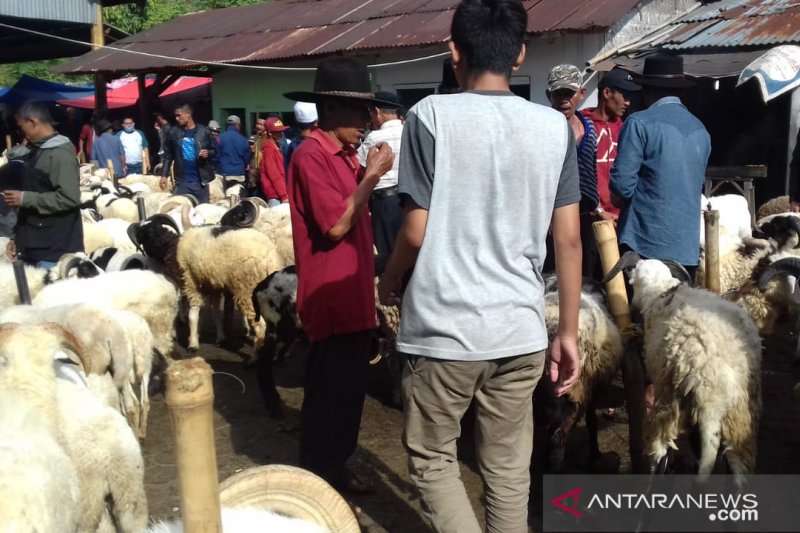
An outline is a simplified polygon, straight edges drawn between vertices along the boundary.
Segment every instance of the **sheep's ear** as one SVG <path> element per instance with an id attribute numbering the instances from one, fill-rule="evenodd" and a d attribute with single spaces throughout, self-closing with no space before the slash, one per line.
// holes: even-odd
<path id="1" fill-rule="evenodd" d="M 602 281 L 602 284 L 605 285 L 611 281 L 618 274 L 622 271 L 635 267 L 636 265 L 641 259 L 638 253 L 634 251 L 626 251 L 609 272 Z"/>

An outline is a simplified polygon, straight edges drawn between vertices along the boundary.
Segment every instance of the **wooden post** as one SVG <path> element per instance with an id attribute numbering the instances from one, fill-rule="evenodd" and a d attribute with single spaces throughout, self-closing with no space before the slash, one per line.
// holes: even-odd
<path id="1" fill-rule="evenodd" d="M 213 388 L 211 379 L 212 369 L 202 358 L 196 357 L 191 359 L 175 361 L 167 371 L 166 403 L 170 413 L 175 438 L 182 518 L 185 533 L 221 533 L 219 488 L 213 424 Z"/>
<path id="2" fill-rule="evenodd" d="M 8 149 L 12 148 L 13 144 L 12 136 L 10 135 L 6 135 L 5 138 L 6 144 L 6 148 Z"/>
<path id="3" fill-rule="evenodd" d="M 142 150 L 142 174 L 145 175 L 149 174 L 149 160 L 148 155 L 149 155 L 147 150 Z"/>
<path id="4" fill-rule="evenodd" d="M 705 285 L 708 290 L 717 293 L 721 293 L 720 278 L 719 255 L 719 212 L 715 210 L 704 211 L 705 235 Z"/>
<path id="5" fill-rule="evenodd" d="M 643 441 L 644 401 L 644 371 L 641 361 L 641 347 L 636 338 L 630 336 L 631 319 L 624 279 L 621 272 L 606 285 L 610 311 L 623 337 L 625 350 L 622 362 L 622 371 L 629 425 L 629 449 L 633 473 L 647 473 L 644 457 Z M 611 221 L 604 220 L 593 223 L 593 229 L 601 259 L 603 275 L 607 275 L 620 258 L 616 232 Z"/>
<path id="6" fill-rule="evenodd" d="M 97 50 L 104 46 L 104 30 L 102 8 L 102 2 L 98 0 L 95 3 L 95 22 L 91 31 L 92 49 Z M 107 111 L 107 96 L 105 75 L 97 72 L 94 77 L 95 95 L 95 110 L 104 115 Z"/>

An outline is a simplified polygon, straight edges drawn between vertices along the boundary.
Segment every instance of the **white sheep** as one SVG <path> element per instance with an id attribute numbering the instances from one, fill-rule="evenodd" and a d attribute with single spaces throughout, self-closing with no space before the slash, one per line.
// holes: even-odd
<path id="1" fill-rule="evenodd" d="M 72 463 L 77 474 L 78 499 L 70 501 L 71 490 L 67 490 L 43 507 L 29 507 L 25 510 L 39 520 L 66 504 L 78 511 L 77 529 L 70 522 L 73 511 L 68 510 L 55 518 L 61 520 L 55 528 L 24 528 L 25 531 L 96 531 L 103 515 L 109 512 L 118 531 L 129 532 L 143 531 L 147 521 L 147 510 L 143 481 L 143 461 L 137 440 L 119 413 L 103 404 L 82 384 L 56 377 L 56 369 L 61 363 L 57 360 L 59 352 L 69 349 L 82 359 L 80 343 L 58 325 L 21 326 L 16 324 L 0 325 L 0 353 L 4 362 L 0 370 L 0 390 L 13 392 L 50 424 L 57 441 L 66 454 L 68 460 L 45 464 L 56 473 L 63 471 L 63 463 Z M 40 487 L 37 482 L 36 489 L 49 494 L 50 487 Z"/>
<path id="2" fill-rule="evenodd" d="M 633 305 L 644 317 L 644 352 L 645 366 L 655 388 L 655 407 L 645 418 L 645 450 L 655 465 L 665 462 L 668 448 L 676 449 L 675 439 L 692 424 L 699 428 L 701 447 L 698 472 L 702 478 L 711 474 L 721 443 L 730 469 L 738 477 L 753 472 L 755 467 L 758 425 L 761 404 L 760 381 L 761 340 L 753 322 L 742 308 L 707 291 L 690 287 L 673 278 L 669 268 L 660 261 L 646 260 L 638 262 L 632 273 Z"/>
<path id="3" fill-rule="evenodd" d="M 116 218 L 124 220 L 129 223 L 133 223 L 139 220 L 138 208 L 135 202 L 130 199 L 121 197 L 115 194 L 103 194 L 96 198 L 95 202 L 97 210 L 103 217 L 103 219 Z"/>
<path id="4" fill-rule="evenodd" d="M 311 522 L 299 519 L 287 517 L 269 510 L 246 507 L 240 508 L 221 508 L 221 515 L 222 533 L 259 533 L 267 531 L 273 531 L 283 533 L 329 533 L 330 530 Z M 152 525 L 148 528 L 147 533 L 184 533 L 183 523 L 178 520 L 169 522 L 159 522 Z"/>
<path id="5" fill-rule="evenodd" d="M 174 323 L 178 309 L 178 294 L 175 286 L 162 275 L 144 270 L 129 270 L 118 272 L 113 272 L 92 278 L 82 279 L 69 279 L 45 287 L 33 300 L 34 305 L 44 307 L 74 303 L 87 303 L 110 309 L 132 312 L 142 317 L 147 323 L 153 336 L 155 349 L 165 358 L 169 359 L 172 350 L 174 338 Z"/>
<path id="6" fill-rule="evenodd" d="M 597 422 L 593 398 L 594 392 L 599 385 L 610 383 L 619 370 L 623 354 L 623 346 L 619 331 L 608 311 L 603 290 L 596 284 L 585 280 L 581 290 L 578 329 L 578 346 L 581 372 L 580 378 L 568 392 L 559 399 L 555 394 L 555 385 L 546 373 L 540 380 L 535 393 L 534 407 L 537 424 L 547 429 L 546 438 L 538 435 L 537 444 L 547 448 L 551 467 L 555 471 L 563 470 L 565 445 L 571 431 L 582 416 L 586 415 L 586 423 L 589 434 L 589 459 L 592 463 L 600 458 L 597 435 Z M 545 322 L 550 343 L 556 335 L 559 321 L 559 301 L 554 277 L 545 280 Z"/>

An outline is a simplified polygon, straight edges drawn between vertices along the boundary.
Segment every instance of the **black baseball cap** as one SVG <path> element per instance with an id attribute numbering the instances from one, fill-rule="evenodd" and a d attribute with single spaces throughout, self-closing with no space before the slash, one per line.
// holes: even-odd
<path id="1" fill-rule="evenodd" d="M 598 89 L 601 90 L 607 87 L 612 89 L 616 89 L 625 92 L 632 92 L 639 91 L 643 88 L 634 82 L 631 74 L 623 69 L 615 68 L 604 75 L 598 84 Z"/>

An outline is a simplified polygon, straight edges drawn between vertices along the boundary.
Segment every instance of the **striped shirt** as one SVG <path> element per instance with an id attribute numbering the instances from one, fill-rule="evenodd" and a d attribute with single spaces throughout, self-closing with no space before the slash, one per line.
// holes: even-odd
<path id="1" fill-rule="evenodd" d="M 381 125 L 380 129 L 372 131 L 366 138 L 359 148 L 358 153 L 359 164 L 365 168 L 368 153 L 371 147 L 381 142 L 387 143 L 391 148 L 395 157 L 392 169 L 381 177 L 375 189 L 376 190 L 397 186 L 398 182 L 398 170 L 400 157 L 401 141 L 403 130 L 403 122 L 397 118 L 386 122 Z"/>
<path id="2" fill-rule="evenodd" d="M 600 202 L 600 198 L 598 190 L 597 169 L 596 155 L 597 151 L 597 138 L 594 126 L 593 121 L 584 116 L 580 113 L 575 114 L 581 121 L 584 127 L 585 132 L 581 142 L 577 148 L 577 156 L 579 175 L 579 183 L 581 196 L 580 205 L 580 210 L 582 213 L 595 211 Z"/>

